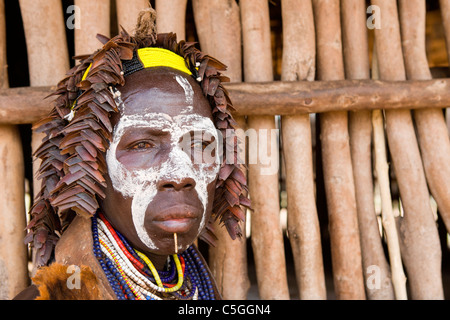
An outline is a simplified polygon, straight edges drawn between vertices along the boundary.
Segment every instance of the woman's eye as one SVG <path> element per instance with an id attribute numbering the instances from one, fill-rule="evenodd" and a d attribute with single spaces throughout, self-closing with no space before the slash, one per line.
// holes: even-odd
<path id="1" fill-rule="evenodd" d="M 208 144 L 207 142 L 200 141 L 196 141 L 191 144 L 191 148 L 192 148 L 196 150 L 204 150 L 205 148 Z"/>
<path id="2" fill-rule="evenodd" d="M 130 149 L 133 150 L 142 150 L 150 148 L 153 146 L 151 143 L 147 142 L 139 142 L 137 143 L 133 145 L 132 145 Z"/>

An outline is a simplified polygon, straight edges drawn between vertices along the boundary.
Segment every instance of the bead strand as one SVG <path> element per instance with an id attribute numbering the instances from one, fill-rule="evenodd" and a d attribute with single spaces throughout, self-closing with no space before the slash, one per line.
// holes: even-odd
<path id="1" fill-rule="evenodd" d="M 145 289 L 141 286 L 139 286 L 139 280 L 136 281 L 137 285 L 136 285 L 131 281 L 136 280 L 136 278 L 130 277 L 129 281 L 127 281 L 127 284 L 133 292 L 138 299 L 141 300 L 145 299 L 144 295 L 149 296 L 153 299 L 156 300 L 161 300 L 161 298 L 156 295 L 150 291 L 149 291 Z M 110 252 L 105 252 L 106 255 L 110 255 L 112 257 L 109 259 L 113 259 L 117 263 L 119 270 L 122 269 L 123 273 L 126 273 L 126 267 L 124 268 L 120 267 L 120 263 L 112 256 Z"/>
<path id="2" fill-rule="evenodd" d="M 140 258 L 146 263 L 152 274 L 158 286 L 162 288 L 164 287 L 162 283 L 158 273 L 152 262 L 151 262 L 149 258 L 142 253 L 136 249 L 135 250 L 135 251 Z"/>
<path id="3" fill-rule="evenodd" d="M 161 292 L 172 292 L 178 290 L 181 286 L 183 282 L 183 274 L 181 270 L 181 266 L 177 255 L 173 255 L 177 269 L 178 273 L 178 282 L 175 287 L 169 288 L 164 288 L 160 280 L 158 286 L 156 286 L 151 282 L 144 278 L 139 278 L 143 279 L 146 284 L 150 286 L 150 288 L 156 291 Z M 107 227 L 106 223 L 100 219 L 98 223 L 102 226 L 106 236 L 115 248 L 117 252 L 121 255 L 123 251 L 122 247 L 116 244 L 117 240 L 110 231 Z M 159 279 L 158 272 L 157 274 L 156 270 L 153 265 L 147 257 L 141 253 L 140 254 L 141 259 L 146 258 L 149 263 L 148 266 L 152 271 L 154 277 Z M 126 258 L 122 256 L 122 261 L 128 265 L 129 270 L 133 271 L 133 266 L 129 262 L 127 258 L 131 255 L 126 255 Z M 114 239 L 115 241 L 111 241 Z"/>
<path id="4" fill-rule="evenodd" d="M 115 257 L 114 261 L 117 262 L 115 263 L 128 271 L 127 274 L 136 282 L 142 284 L 140 285 L 145 285 L 143 281 L 139 278 L 139 273 L 137 273 L 137 270 L 134 270 L 130 262 L 124 259 L 124 257 L 120 252 L 116 253 L 113 253 L 111 248 L 113 247 L 113 246 L 109 240 L 110 239 L 104 238 L 100 238 L 104 247 L 109 249 L 108 252 L 111 255 Z"/>
<path id="5" fill-rule="evenodd" d="M 127 257 L 137 268 L 140 272 L 146 274 L 144 275 L 153 276 L 151 273 L 145 272 L 146 270 L 145 266 L 144 261 L 139 261 L 139 256 L 135 254 L 134 250 L 128 244 L 120 233 L 113 228 L 109 222 L 105 219 L 103 214 L 99 213 L 100 222 L 103 226 L 108 231 L 108 236 L 109 238 L 113 237 L 115 241 L 111 241 L 114 243 L 116 242 L 120 248 L 116 248 L 119 252 L 123 252 Z M 170 280 L 165 278 L 160 280 L 166 281 L 165 282 L 173 280 L 175 273 L 175 268 L 169 275 L 169 277 L 172 276 Z M 167 272 L 162 274 L 167 275 Z"/>
<path id="6" fill-rule="evenodd" d="M 122 251 L 120 247 L 111 237 L 112 236 L 109 230 L 107 229 L 102 228 L 101 230 L 100 228 L 100 234 L 103 235 L 103 240 L 108 242 L 108 246 L 112 248 L 112 246 L 121 258 L 122 261 L 127 264 L 130 269 L 130 270 L 134 270 L 139 271 L 139 269 L 136 270 L 130 260 L 129 260 L 127 255 Z M 103 222 L 100 220 L 99 222 L 102 227 L 104 227 Z"/>
<path id="7" fill-rule="evenodd" d="M 203 296 L 207 299 L 214 299 L 214 289 L 207 270 L 198 254 L 194 249 L 192 245 L 188 250 L 187 250 L 193 261 L 199 275 L 200 281 L 200 282 L 204 285 L 200 286 L 203 290 L 204 292 Z"/>
<path id="8" fill-rule="evenodd" d="M 151 289 L 158 292 L 166 292 L 165 288 L 161 288 L 156 285 L 153 283 L 148 279 L 141 274 L 137 272 L 133 272 L 134 268 L 134 267 L 126 258 L 122 256 L 121 262 L 123 262 L 122 266 L 123 265 L 127 265 L 127 270 L 130 270 L 130 274 L 131 272 L 133 277 L 137 277 L 145 283 L 142 283 L 141 281 L 140 285 L 146 285 Z M 105 234 L 106 237 L 111 234 L 107 232 L 109 231 L 104 230 L 102 231 L 106 231 Z M 111 243 L 114 243 L 112 237 L 105 241 L 111 241 Z M 119 255 L 120 255 L 120 251 L 118 250 Z M 102 225 L 101 222 L 100 220 L 100 225 Z"/>
<path id="9" fill-rule="evenodd" d="M 126 298 L 122 288 L 118 279 L 114 275 L 111 271 L 109 267 L 112 263 L 107 257 L 103 258 L 103 257 L 98 237 L 97 219 L 93 218 L 92 228 L 93 234 L 94 248 L 94 253 L 98 260 L 106 276 L 108 281 L 111 285 L 115 294 L 119 300 L 125 300 Z"/>
<path id="10" fill-rule="evenodd" d="M 164 292 L 164 290 L 153 283 L 139 272 L 134 267 L 130 262 L 130 261 L 122 257 L 121 261 L 122 263 L 123 261 L 122 266 L 127 266 L 127 270 L 129 270 L 130 274 L 134 279 L 135 277 L 141 281 L 140 284 L 146 286 L 155 291 L 162 292 Z M 111 242 L 111 239 L 105 239 L 105 241 L 107 241 Z M 120 256 L 120 250 L 119 252 L 118 250 L 119 254 Z M 98 230 L 101 232 L 102 230 Z M 107 231 L 105 230 L 103 230 L 103 231 Z"/>
<path id="11" fill-rule="evenodd" d="M 189 249 L 184 253 L 186 258 L 189 263 L 190 268 L 189 268 L 191 276 L 192 281 L 198 286 L 199 292 L 199 296 L 201 300 L 206 300 L 208 299 L 207 292 L 204 288 L 204 285 L 201 280 L 201 276 L 193 258 L 192 251 L 191 253 Z"/>
<path id="12" fill-rule="evenodd" d="M 186 267 L 189 272 L 190 279 L 194 286 L 198 287 L 199 291 L 200 297 L 203 297 L 203 288 L 201 287 L 201 283 L 199 280 L 199 275 L 196 269 L 191 256 L 189 255 L 188 251 L 185 251 L 182 255 L 185 259 L 186 263 Z"/>
<path id="13" fill-rule="evenodd" d="M 206 266 L 202 261 L 198 253 L 191 247 L 191 252 L 193 252 L 199 265 L 202 272 L 202 278 L 201 276 L 202 281 L 204 281 L 209 294 L 209 299 L 214 299 L 215 293 L 214 295 L 214 290 L 211 279 L 210 278 L 209 273 Z"/>
<path id="14" fill-rule="evenodd" d="M 143 269 L 144 265 L 139 261 L 132 256 L 124 246 L 120 240 L 112 227 L 109 222 L 105 219 L 104 218 L 102 214 L 100 212 L 99 216 L 100 218 L 99 223 L 103 225 L 102 226 L 105 232 L 108 232 L 108 236 L 113 237 L 115 241 L 120 248 L 121 249 L 116 249 L 123 252 L 127 257 L 130 260 L 140 268 Z"/>
<path id="15" fill-rule="evenodd" d="M 192 246 L 180 254 L 174 254 L 167 262 L 168 271 L 158 271 L 145 254 L 139 252 L 132 248 L 123 236 L 111 226 L 101 213 L 92 218 L 93 251 L 111 286 L 118 299 L 161 300 L 161 294 L 165 294 L 174 298 L 183 300 L 192 299 L 214 299 L 214 294 L 208 272 L 197 253 Z M 177 282 L 173 283 L 177 275 Z"/>
<path id="16" fill-rule="evenodd" d="M 134 287 L 130 282 L 130 281 L 126 275 L 126 274 L 119 262 L 117 258 L 110 248 L 104 243 L 102 239 L 99 239 L 101 246 L 102 244 L 103 253 L 108 256 L 110 260 L 114 261 L 117 268 L 120 273 L 120 274 L 125 281 L 128 287 L 132 291 L 134 295 L 138 300 L 142 300 L 143 298 L 140 292 L 136 291 Z"/>

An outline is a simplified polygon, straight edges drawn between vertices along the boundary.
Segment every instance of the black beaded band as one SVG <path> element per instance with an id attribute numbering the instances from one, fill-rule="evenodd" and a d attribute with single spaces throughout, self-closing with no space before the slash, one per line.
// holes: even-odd
<path id="1" fill-rule="evenodd" d="M 144 69 L 144 67 L 137 55 L 137 51 L 134 51 L 133 56 L 134 57 L 130 60 L 126 60 L 122 62 L 122 64 L 124 75 L 125 76 L 129 75 L 137 71 Z"/>

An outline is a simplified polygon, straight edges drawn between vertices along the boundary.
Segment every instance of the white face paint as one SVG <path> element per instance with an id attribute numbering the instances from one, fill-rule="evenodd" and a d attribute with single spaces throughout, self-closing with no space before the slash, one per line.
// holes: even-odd
<path id="1" fill-rule="evenodd" d="M 180 85 L 183 89 L 185 93 L 187 108 L 180 113 L 185 113 L 192 112 L 193 108 L 193 99 L 194 93 L 192 87 L 186 78 L 176 75 L 175 79 Z"/>
<path id="2" fill-rule="evenodd" d="M 208 196 L 207 187 L 217 176 L 220 167 L 219 152 L 215 152 L 213 157 L 209 156 L 212 161 L 197 163 L 183 149 L 182 138 L 188 136 L 193 132 L 196 137 L 199 131 L 214 138 L 214 143 L 218 143 L 218 136 L 217 131 L 211 119 L 195 114 L 182 114 L 172 117 L 164 113 L 147 113 L 132 115 L 122 115 L 114 130 L 112 142 L 106 154 L 106 160 L 113 187 L 125 197 L 132 197 L 132 218 L 136 232 L 141 241 L 150 249 L 158 249 L 145 228 L 144 223 L 147 208 L 157 193 L 157 183 L 163 179 L 178 182 L 187 177 L 192 178 L 195 182 L 195 189 L 203 207 L 203 214 L 197 235 L 199 235 L 205 224 Z M 129 170 L 118 160 L 116 155 L 117 147 L 128 128 L 158 128 L 170 135 L 171 149 L 166 161 L 156 166 L 143 169 L 137 169 Z M 177 81 L 185 90 L 187 104 L 192 108 L 193 91 L 186 79 L 177 76 Z"/>

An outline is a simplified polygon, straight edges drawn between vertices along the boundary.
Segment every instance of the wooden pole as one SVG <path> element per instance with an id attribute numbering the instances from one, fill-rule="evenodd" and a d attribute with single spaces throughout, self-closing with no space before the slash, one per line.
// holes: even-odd
<path id="1" fill-rule="evenodd" d="M 374 110 L 372 116 L 374 140 L 375 158 L 375 165 L 380 189 L 382 208 L 382 217 L 384 230 L 386 235 L 392 274 L 392 281 L 396 299 L 399 300 L 407 300 L 406 279 L 403 269 L 397 229 L 396 228 L 395 218 L 392 209 L 392 203 L 390 191 L 389 170 L 386 153 L 383 117 L 381 110 Z"/>
<path id="2" fill-rule="evenodd" d="M 372 114 L 373 142 L 375 169 L 378 184 L 380 189 L 382 222 L 384 234 L 386 238 L 393 286 L 396 300 L 407 300 L 406 278 L 403 267 L 400 248 L 399 237 L 394 214 L 390 187 L 390 181 L 389 166 L 387 156 L 387 147 L 386 149 L 384 122 L 382 110 L 373 110 Z M 378 65 L 377 60 L 376 47 L 374 47 L 372 61 L 372 79 L 379 79 Z"/>
<path id="3" fill-rule="evenodd" d="M 11 299 L 28 285 L 27 254 L 27 249 L 23 242 L 25 234 L 24 230 L 26 225 L 25 212 L 25 194 L 24 187 L 25 183 L 24 170 L 24 162 L 22 150 L 22 145 L 18 127 L 13 125 L 0 125 L 0 165 L 0 203 L 1 222 L 0 227 L 0 284 L 0 299 L 5 300 Z M 4 1 L 0 0 L 0 88 L 8 88 L 8 80 L 6 54 L 6 43 L 5 20 Z"/>
<path id="4" fill-rule="evenodd" d="M 326 299 L 326 292 L 320 231 L 315 200 L 315 185 L 313 169 L 313 160 L 310 117 L 308 113 L 299 115 L 283 116 L 281 120 L 283 147 L 286 169 L 286 183 L 288 206 L 288 235 L 292 248 L 295 266 L 296 276 L 300 299 Z M 282 0 L 283 42 L 282 81 L 314 80 L 315 72 L 315 42 L 314 19 L 311 1 L 299 0 Z"/>
<path id="5" fill-rule="evenodd" d="M 11 299 L 28 286 L 27 249 L 23 242 L 25 235 L 24 231 L 26 226 L 24 188 L 25 184 L 24 177 L 24 164 L 20 134 L 17 126 L 7 125 L 0 125 L 0 157 L 2 160 L 0 166 L 0 187 L 2 190 L 0 197 L 0 209 L 2 221 L 0 225 L 0 232 L 2 236 L 0 238 L 0 280 L 2 284 L 0 288 L 0 299 Z"/>
<path id="6" fill-rule="evenodd" d="M 235 83 L 225 84 L 225 88 L 229 91 L 238 115 L 292 115 L 302 113 L 319 113 L 335 111 L 354 111 L 370 109 L 370 110 L 379 109 L 380 103 L 388 109 L 444 108 L 450 104 L 450 79 L 436 79 L 434 80 L 408 81 L 339 80 L 327 81 L 298 81 L 290 82 L 280 81 L 260 83 Z"/>
<path id="7" fill-rule="evenodd" d="M 200 45 L 203 52 L 218 59 L 227 65 L 226 76 L 230 77 L 230 82 L 242 82 L 241 63 L 242 59 L 241 44 L 241 29 L 239 8 L 235 1 L 205 0 L 194 0 L 192 3 L 196 27 Z M 209 265 L 223 298 L 227 300 L 246 300 L 250 282 L 248 276 L 245 225 L 241 224 L 244 235 L 240 240 L 231 240 L 226 229 L 217 224 L 215 226 L 215 233 L 219 240 L 216 246 L 209 249 Z M 237 117 L 236 121 L 240 124 L 241 129 L 246 130 L 246 121 L 244 117 Z"/>
<path id="8" fill-rule="evenodd" d="M 268 142 L 269 166 L 263 165 L 260 157 L 257 164 L 249 164 L 249 188 L 254 210 L 251 216 L 251 238 L 255 261 L 259 295 L 261 299 L 289 299 L 289 294 L 287 282 L 283 237 L 280 224 L 280 216 L 278 178 L 278 148 L 272 134 L 276 132 L 275 120 L 273 116 L 253 116 L 248 118 L 248 127 L 255 132 L 262 138 L 266 130 L 267 134 L 265 137 Z M 257 82 L 262 81 L 273 81 L 269 11 L 268 2 L 264 0 L 240 0 L 243 43 L 244 75 L 245 81 Z M 262 144 L 258 142 L 257 149 L 261 148 Z"/>
<path id="9" fill-rule="evenodd" d="M 441 268 L 441 249 L 437 230 L 430 204 L 430 200 L 421 158 L 410 111 L 406 110 L 386 110 L 386 130 L 395 173 L 398 183 L 405 216 L 399 219 L 400 241 L 402 255 L 410 285 L 412 299 L 443 299 Z M 375 30 L 375 43 L 377 51 L 379 74 L 381 79 L 404 81 L 406 78 L 400 36 L 400 29 L 397 10 L 397 3 L 393 0 L 373 0 L 372 4 L 378 6 L 382 14 L 381 23 L 381 28 Z"/>
<path id="10" fill-rule="evenodd" d="M 225 83 L 224 87 L 229 93 L 235 109 L 234 116 L 255 115 L 292 115 L 306 113 L 320 113 L 336 111 L 354 111 L 379 109 L 382 104 L 385 110 L 404 109 L 413 109 L 444 108 L 450 104 L 450 79 L 436 79 L 434 80 L 406 81 L 339 80 L 335 81 L 279 81 L 259 83 Z M 0 123 L 17 124 L 33 123 L 41 119 L 50 112 L 52 107 L 52 98 L 44 100 L 55 88 L 48 87 L 22 87 L 6 89 L 0 89 Z"/>
<path id="11" fill-rule="evenodd" d="M 81 21 L 80 22 L 79 28 L 75 28 L 75 55 L 91 54 L 103 45 L 97 40 L 96 35 L 101 34 L 110 38 L 110 0 L 98 0 L 94 1 L 88 0 L 75 0 L 74 4 L 79 7 L 80 12 L 79 16 Z"/>
<path id="12" fill-rule="evenodd" d="M 158 33 L 172 32 L 177 33 L 177 41 L 185 40 L 185 30 L 186 26 L 185 24 L 186 14 L 187 0 L 156 0 L 155 5 L 155 9 L 157 13 L 156 24 Z"/>
<path id="13" fill-rule="evenodd" d="M 350 151 L 348 128 L 348 114 L 344 111 L 322 113 L 320 117 L 324 180 L 329 218 L 329 226 L 334 283 L 337 299 L 365 299 L 365 295 L 360 242 L 356 208 L 355 191 Z M 344 69 L 341 40 L 340 11 L 339 1 L 333 1 L 313 0 L 316 30 L 318 76 L 319 80 L 340 80 L 344 78 Z"/>
<path id="14" fill-rule="evenodd" d="M 390 270 L 384 252 L 380 235 L 374 203 L 374 192 L 372 174 L 372 155 L 371 151 L 372 145 L 372 126 L 371 122 L 372 112 L 368 110 L 349 112 L 349 126 L 350 142 L 358 219 L 358 223 L 360 232 L 362 260 L 366 285 L 366 292 L 368 299 L 394 300 L 394 293 L 390 277 Z M 368 32 L 366 26 L 366 2 L 362 0 L 341 0 L 342 20 L 343 46 L 346 79 L 370 79 Z M 378 283 L 370 282 L 373 277 L 372 269 L 379 273 Z"/>
<path id="15" fill-rule="evenodd" d="M 138 16 L 141 11 L 149 7 L 149 0 L 132 0 L 134 1 L 126 0 L 116 0 L 116 7 L 117 13 L 118 25 L 123 27 L 129 34 L 134 34 Z"/>
<path id="16" fill-rule="evenodd" d="M 449 232 L 450 230 L 450 140 L 442 109 L 435 108 L 423 110 L 418 109 L 413 112 L 417 128 L 419 144 L 428 185 L 433 196 L 436 201 L 441 216 Z M 402 1 L 399 2 L 403 51 L 404 55 L 407 78 L 413 80 L 427 80 L 432 78 L 426 54 L 425 42 L 426 4 L 424 0 Z"/>
<path id="17" fill-rule="evenodd" d="M 0 0 L 0 88 L 9 88 L 8 71 L 7 57 L 6 38 L 6 32 L 5 15 L 5 11 L 4 0 Z"/>
<path id="18" fill-rule="evenodd" d="M 448 60 L 450 63 L 450 0 L 439 0 L 440 6 L 443 23 L 445 35 L 447 51 L 448 56 Z M 446 108 L 446 117 L 447 127 L 449 135 L 450 135 L 450 108 Z"/>

